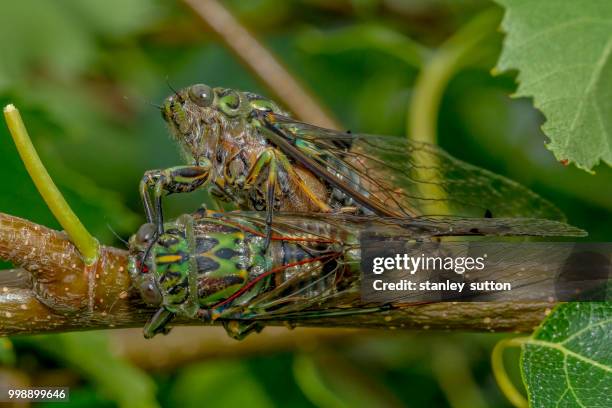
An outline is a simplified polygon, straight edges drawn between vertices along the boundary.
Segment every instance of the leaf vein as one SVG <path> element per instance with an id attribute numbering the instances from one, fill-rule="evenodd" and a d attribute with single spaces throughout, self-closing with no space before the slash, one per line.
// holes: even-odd
<path id="1" fill-rule="evenodd" d="M 517 44 L 513 47 L 513 51 L 520 50 L 525 48 L 531 44 L 539 40 L 540 38 L 558 31 L 564 30 L 570 27 L 585 24 L 595 24 L 612 25 L 612 20 L 607 19 L 587 18 L 579 18 L 574 20 L 570 20 L 556 25 L 553 25 L 544 30 L 537 32 L 529 37 L 521 43 Z"/>
<path id="2" fill-rule="evenodd" d="M 580 68 L 587 66 L 587 67 L 591 64 L 583 63 L 578 63 L 574 64 L 566 65 L 559 69 L 551 71 L 537 78 L 530 82 L 523 81 L 520 85 L 524 88 L 529 88 L 534 86 L 553 76 L 573 69 Z"/>
<path id="3" fill-rule="evenodd" d="M 524 344 L 533 345 L 555 349 L 565 354 L 573 357 L 584 362 L 592 365 L 600 369 L 609 373 L 612 373 L 612 367 L 610 367 L 570 350 L 557 343 L 554 343 L 547 341 L 531 339 Z"/>
<path id="4" fill-rule="evenodd" d="M 570 127 L 570 132 L 574 132 L 576 124 L 581 116 L 585 108 L 585 103 L 587 95 L 591 93 L 601 77 L 601 72 L 606 62 L 610 56 L 612 52 L 612 35 L 608 40 L 600 58 L 598 60 L 592 72 L 587 86 L 584 91 L 580 100 L 576 115 L 575 116 Z"/>
<path id="5" fill-rule="evenodd" d="M 566 354 L 564 357 L 563 366 L 565 374 L 566 380 L 567 389 L 569 389 L 575 400 L 577 404 L 581 407 L 586 408 L 582 403 L 578 397 L 570 382 L 570 376 L 567 367 L 567 359 L 568 355 Z"/>
<path id="6" fill-rule="evenodd" d="M 606 319 L 593 324 L 590 324 L 581 329 L 577 331 L 567 338 L 558 344 L 564 344 L 583 333 L 584 332 L 592 328 L 610 323 L 612 323 L 612 318 L 608 319 Z"/>

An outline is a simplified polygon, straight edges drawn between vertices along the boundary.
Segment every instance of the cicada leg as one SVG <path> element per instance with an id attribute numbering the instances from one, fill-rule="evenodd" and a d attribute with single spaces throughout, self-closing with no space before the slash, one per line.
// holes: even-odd
<path id="1" fill-rule="evenodd" d="M 219 212 L 224 212 L 225 210 L 223 203 L 233 203 L 235 204 L 239 202 L 239 200 L 221 186 L 216 184 L 209 188 L 209 193 L 216 210 Z"/>
<path id="2" fill-rule="evenodd" d="M 166 327 L 169 322 L 174 318 L 175 314 L 162 307 L 153 315 L 145 325 L 143 330 L 145 339 L 149 339 L 160 333 L 165 334 L 169 333 L 170 328 Z"/>
<path id="3" fill-rule="evenodd" d="M 272 232 L 272 218 L 274 210 L 275 198 L 275 192 L 277 180 L 277 162 L 274 149 L 269 148 L 263 151 L 258 157 L 254 165 L 250 170 L 245 182 L 244 188 L 247 189 L 253 187 L 259 176 L 265 167 L 268 167 L 268 176 L 266 184 L 266 226 L 264 246 L 264 250 L 267 250 L 270 243 Z"/>
<path id="4" fill-rule="evenodd" d="M 158 236 L 163 233 L 163 225 L 162 196 L 175 193 L 191 192 L 208 182 L 212 165 L 207 161 L 196 166 L 177 166 L 162 170 L 154 170 L 146 172 L 140 184 L 140 193 L 148 222 L 156 224 Z M 154 202 L 151 201 L 150 190 L 152 186 L 153 192 Z"/>
<path id="5" fill-rule="evenodd" d="M 262 331 L 264 327 L 261 323 L 257 322 L 238 320 L 224 320 L 222 323 L 228 335 L 232 338 L 236 340 L 241 340 L 251 333 L 254 332 L 258 333 Z"/>

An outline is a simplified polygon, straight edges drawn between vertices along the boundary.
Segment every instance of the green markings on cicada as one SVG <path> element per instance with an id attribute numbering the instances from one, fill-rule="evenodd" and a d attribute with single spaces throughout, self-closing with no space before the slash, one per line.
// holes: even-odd
<path id="1" fill-rule="evenodd" d="M 238 92 L 234 90 L 230 89 L 215 88 L 216 97 L 215 102 L 220 110 L 224 113 L 229 116 L 235 116 L 241 113 L 241 103 L 244 97 Z"/>
<path id="2" fill-rule="evenodd" d="M 273 101 L 264 98 L 258 95 L 250 93 L 245 93 L 249 102 L 251 108 L 256 110 L 273 112 L 282 113 L 279 107 Z"/>
<path id="3" fill-rule="evenodd" d="M 150 250 L 156 285 L 162 297 L 162 307 L 169 312 L 188 316 L 192 316 L 198 311 L 196 275 L 196 266 L 193 256 L 194 247 L 193 226 L 193 218 L 188 215 L 183 215 L 176 220 L 165 224 L 164 232 L 156 241 Z"/>
<path id="4" fill-rule="evenodd" d="M 196 254 L 195 258 L 198 270 L 198 295 L 200 306 L 210 306 L 230 296 L 241 288 L 247 283 L 249 275 L 246 264 L 249 259 L 249 251 L 244 242 L 245 234 L 241 230 L 231 232 L 219 232 L 196 238 Z"/>
<path id="5" fill-rule="evenodd" d="M 159 238 L 152 250 L 156 276 L 159 287 L 163 295 L 164 305 L 169 311 L 175 311 L 173 306 L 180 306 L 188 300 L 189 292 L 190 254 L 190 248 L 184 233 L 176 229 L 170 229 L 163 233 Z"/>
<path id="6" fill-rule="evenodd" d="M 202 161 L 201 165 L 195 166 L 178 166 L 168 169 L 168 179 L 171 179 L 174 187 L 171 191 L 184 192 L 193 191 L 208 181 L 210 173 L 209 168 L 210 164 L 206 161 Z"/>

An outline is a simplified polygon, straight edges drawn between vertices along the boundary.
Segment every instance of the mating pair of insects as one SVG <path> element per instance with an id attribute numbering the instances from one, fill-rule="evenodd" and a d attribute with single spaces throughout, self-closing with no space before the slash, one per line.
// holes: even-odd
<path id="1" fill-rule="evenodd" d="M 163 331 L 175 315 L 201 318 L 206 321 L 221 320 L 231 336 L 238 338 L 271 322 L 299 323 L 310 317 L 349 316 L 386 310 L 394 305 L 373 306 L 360 303 L 359 290 L 360 233 L 367 229 L 383 234 L 421 240 L 454 235 L 579 235 L 583 232 L 560 222 L 564 217 L 553 205 L 517 183 L 456 159 L 434 146 L 400 138 L 357 134 L 326 129 L 297 121 L 271 101 L 256 94 L 198 84 L 176 92 L 164 101 L 160 111 L 184 155 L 185 165 L 146 172 L 140 186 L 147 222 L 130 240 L 130 273 L 145 302 L 160 307 L 144 329 L 146 338 Z M 215 199 L 233 203 L 239 211 L 213 212 L 204 209 L 165 223 L 161 204 L 164 195 L 189 192 L 206 187 Z"/>

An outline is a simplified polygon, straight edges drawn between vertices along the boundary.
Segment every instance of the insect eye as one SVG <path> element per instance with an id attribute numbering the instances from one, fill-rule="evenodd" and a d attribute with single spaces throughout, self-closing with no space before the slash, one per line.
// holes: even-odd
<path id="1" fill-rule="evenodd" d="M 212 90 L 209 86 L 202 84 L 197 84 L 189 87 L 188 93 L 190 100 L 197 105 L 201 107 L 208 107 L 212 104 L 214 97 Z"/>
<path id="2" fill-rule="evenodd" d="M 155 224 L 151 223 L 147 223 L 142 225 L 139 229 L 136 235 L 136 241 L 141 244 L 146 244 L 150 242 L 153 238 L 155 234 L 156 230 Z"/>
<path id="3" fill-rule="evenodd" d="M 143 299 L 146 303 L 152 306 L 159 306 L 162 302 L 162 296 L 159 290 L 153 283 L 149 281 L 141 282 L 140 288 L 140 292 Z"/>
<path id="4" fill-rule="evenodd" d="M 222 95 L 219 100 L 219 106 L 223 112 L 229 115 L 236 115 L 240 107 L 240 97 L 237 92 L 233 91 L 229 91 L 229 92 Z"/>

